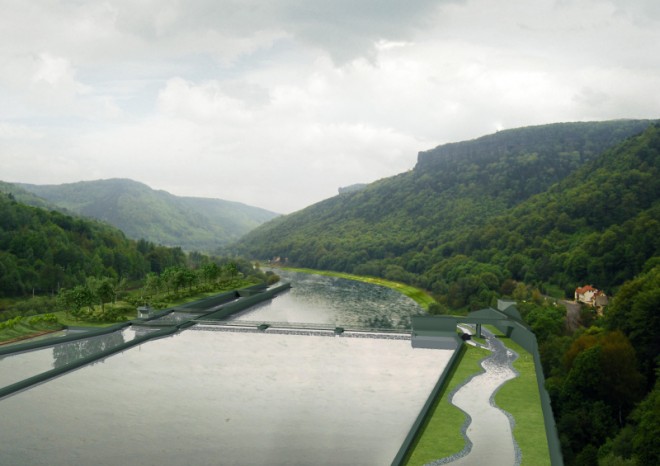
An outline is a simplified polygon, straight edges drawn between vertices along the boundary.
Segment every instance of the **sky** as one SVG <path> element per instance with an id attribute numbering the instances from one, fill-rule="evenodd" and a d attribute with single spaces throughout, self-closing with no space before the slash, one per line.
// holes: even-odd
<path id="1" fill-rule="evenodd" d="M 227 199 L 287 214 L 337 194 L 338 187 L 367 183 L 413 169 L 419 151 L 516 127 L 558 122 L 660 117 L 660 2 L 653 0 L 0 0 L 0 181 L 53 184 L 112 178 L 129 178 L 176 195 Z"/>

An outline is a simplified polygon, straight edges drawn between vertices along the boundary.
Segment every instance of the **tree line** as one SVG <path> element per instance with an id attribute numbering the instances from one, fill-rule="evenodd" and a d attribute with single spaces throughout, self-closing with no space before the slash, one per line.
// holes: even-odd
<path id="1" fill-rule="evenodd" d="M 539 294 L 528 293 L 518 305 L 518 309 L 537 337 L 547 388 L 551 398 L 553 411 L 566 465 L 611 466 L 617 465 L 638 466 L 657 464 L 660 460 L 660 447 L 657 441 L 660 427 L 660 388 L 657 375 L 660 368 L 660 341 L 657 337 L 657 327 L 660 323 L 660 260 L 652 260 L 637 277 L 624 283 L 603 314 L 599 314 L 586 305 L 582 310 L 582 326 L 575 331 L 566 328 L 566 310 Z"/>
<path id="2" fill-rule="evenodd" d="M 150 302 L 155 305 L 190 294 L 234 287 L 273 279 L 252 266 L 251 262 L 235 257 L 208 256 L 197 252 L 185 253 L 182 249 L 160 246 L 145 240 L 129 240 L 121 231 L 103 223 L 25 205 L 16 201 L 11 194 L 0 194 L 0 298 L 4 298 L 0 314 L 0 320 L 51 312 L 56 309 L 65 310 L 75 319 L 97 321 L 115 321 L 121 319 L 138 305 Z"/>

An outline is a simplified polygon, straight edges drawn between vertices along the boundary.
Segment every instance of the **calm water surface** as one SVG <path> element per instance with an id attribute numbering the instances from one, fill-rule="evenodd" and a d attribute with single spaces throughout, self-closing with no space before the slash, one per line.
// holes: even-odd
<path id="1" fill-rule="evenodd" d="M 277 269 L 276 273 L 281 276 L 282 280 L 292 284 L 292 289 L 276 296 L 273 300 L 260 304 L 234 317 L 235 320 L 275 322 L 326 324 L 351 328 L 410 329 L 410 316 L 424 313 L 421 307 L 411 299 L 390 288 L 370 284 L 341 278 L 294 272 Z"/>
<path id="2" fill-rule="evenodd" d="M 152 341 L 0 400 L 0 464 L 189 465 L 383 465 L 391 462 L 452 353 L 448 351 L 413 348 L 409 340 L 231 332 L 193 327 L 174 336 Z M 412 314 L 421 312 L 414 302 L 388 289 L 344 280 L 306 275 L 294 277 L 292 290 L 275 298 L 271 303 L 240 315 L 243 319 L 372 326 L 375 321 L 401 325 Z M 49 353 L 22 354 L 33 372 L 54 364 L 54 349 Z"/>
<path id="3" fill-rule="evenodd" d="M 139 332 L 152 331 L 154 329 L 136 330 L 133 326 L 118 331 L 94 337 L 67 342 L 26 352 L 0 356 L 0 387 L 4 387 L 19 381 L 46 371 L 63 366 L 77 360 L 120 345 L 133 339 Z"/>

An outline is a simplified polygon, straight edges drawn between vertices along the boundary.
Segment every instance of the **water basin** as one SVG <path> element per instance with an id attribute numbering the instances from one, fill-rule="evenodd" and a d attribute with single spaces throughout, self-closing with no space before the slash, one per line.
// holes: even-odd
<path id="1" fill-rule="evenodd" d="M 328 464 L 390 464 L 452 352 L 411 347 L 410 340 L 205 331 L 191 329 L 172 336 L 147 343 L 0 401 L 0 464 L 84 464 L 106 465 L 246 464 L 255 465 Z"/>

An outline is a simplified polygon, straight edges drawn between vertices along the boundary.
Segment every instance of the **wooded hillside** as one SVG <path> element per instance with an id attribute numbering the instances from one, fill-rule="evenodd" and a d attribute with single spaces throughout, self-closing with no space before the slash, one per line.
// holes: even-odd
<path id="1" fill-rule="evenodd" d="M 175 196 L 164 191 L 154 190 L 144 184 L 126 179 L 109 179 L 57 185 L 40 185 L 20 184 L 16 186 L 47 201 L 51 205 L 69 212 L 104 221 L 120 229 L 131 239 L 141 239 L 171 247 L 180 247 L 188 251 L 201 251 L 209 253 L 246 233 L 252 229 L 279 215 L 273 212 L 240 203 L 217 199 Z M 17 199 L 27 203 L 35 203 L 34 198 L 28 198 L 16 193 Z M 34 205 L 43 206 L 43 202 Z"/>
<path id="2" fill-rule="evenodd" d="M 660 459 L 660 398 L 657 376 L 660 365 L 658 329 L 660 294 L 660 124 L 645 122 L 611 122 L 552 125 L 506 132 L 421 153 L 415 170 L 374 183 L 360 191 L 341 195 L 263 225 L 243 238 L 236 247 L 246 254 L 265 259 L 276 257 L 291 264 L 378 276 L 413 284 L 431 291 L 440 304 L 431 311 L 455 313 L 491 306 L 497 296 L 511 296 L 519 302 L 519 310 L 538 338 L 542 360 L 566 464 L 598 466 L 657 464 Z M 566 326 L 566 309 L 544 298 L 543 293 L 571 297 L 576 287 L 591 283 L 614 297 L 602 316 L 585 307 L 580 312 L 577 329 Z"/>
<path id="3" fill-rule="evenodd" d="M 102 223 L 70 216 L 57 212 L 29 206 L 17 202 L 11 194 L 0 193 L 0 296 L 22 296 L 30 294 L 56 293 L 61 288 L 68 288 L 84 282 L 89 277 L 109 277 L 115 279 L 140 279 L 150 271 L 159 272 L 170 266 L 185 264 L 185 255 L 180 248 L 167 248 L 143 241 L 138 242 L 127 239 L 121 231 Z"/>
<path id="4" fill-rule="evenodd" d="M 511 283 L 506 280 L 521 280 L 543 288 L 551 284 L 569 292 L 586 279 L 608 290 L 640 271 L 645 259 L 657 252 L 656 228 L 658 192 L 654 175 L 658 165 L 654 155 L 657 128 L 602 155 L 608 147 L 644 130 L 649 121 L 617 121 L 613 122 L 560 124 L 506 131 L 467 142 L 448 145 L 420 154 L 417 166 L 412 171 L 375 182 L 358 192 L 343 194 L 265 224 L 243 237 L 235 248 L 243 254 L 262 259 L 281 257 L 296 265 L 384 277 L 417 285 L 433 292 L 450 309 L 483 307 Z M 631 249 L 623 267 L 617 267 L 625 248 Z M 632 233 L 637 234 L 634 241 L 620 241 Z"/>

